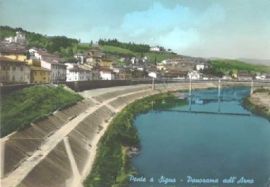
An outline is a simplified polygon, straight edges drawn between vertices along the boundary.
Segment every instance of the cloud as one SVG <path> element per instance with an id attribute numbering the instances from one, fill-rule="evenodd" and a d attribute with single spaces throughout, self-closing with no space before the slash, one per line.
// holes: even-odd
<path id="1" fill-rule="evenodd" d="M 189 22 L 189 17 L 192 15 L 187 7 L 183 7 L 178 5 L 172 9 L 165 8 L 159 3 L 154 3 L 153 6 L 148 9 L 144 11 L 135 11 L 130 13 L 125 16 L 123 21 L 122 28 L 125 30 L 134 30 L 138 29 L 143 28 L 148 31 L 150 30 L 154 31 L 158 31 L 173 27 L 180 24 L 185 25 Z"/>
<path id="2" fill-rule="evenodd" d="M 8 25 L 14 27 L 21 27 L 30 31 L 51 35 L 66 35 L 70 37 L 79 38 L 84 42 L 95 41 L 101 38 L 115 38 L 127 42 L 131 41 L 141 43 L 146 43 L 152 45 L 161 45 L 174 50 L 179 53 L 196 56 L 241 57 L 254 57 L 270 58 L 269 47 L 270 49 L 270 27 L 269 20 L 270 14 L 269 10 L 270 0 L 262 0 L 254 2 L 253 0 L 202 0 L 204 1 L 193 0 L 88 0 L 0 0 L 0 25 Z"/>
<path id="3" fill-rule="evenodd" d="M 128 14 L 124 17 L 123 22 L 121 26 L 121 30 L 128 36 L 128 38 L 136 41 L 140 40 L 150 42 L 148 43 L 161 45 L 178 51 L 182 51 L 196 44 L 201 42 L 202 35 L 201 31 L 212 27 L 221 22 L 225 19 L 225 13 L 223 9 L 219 6 L 215 4 L 209 7 L 205 12 L 199 13 L 195 12 L 188 7 L 178 5 L 171 7 L 164 7 L 161 3 L 155 2 L 149 9 L 142 11 L 134 11 Z"/>
<path id="4" fill-rule="evenodd" d="M 199 32 L 196 30 L 192 28 L 187 29 L 183 29 L 178 27 L 175 27 L 174 29 L 167 33 L 160 36 L 158 36 L 157 41 L 152 41 L 152 43 L 156 43 L 162 45 L 167 48 L 172 48 L 170 49 L 178 50 L 185 49 L 199 42 L 200 40 Z"/>

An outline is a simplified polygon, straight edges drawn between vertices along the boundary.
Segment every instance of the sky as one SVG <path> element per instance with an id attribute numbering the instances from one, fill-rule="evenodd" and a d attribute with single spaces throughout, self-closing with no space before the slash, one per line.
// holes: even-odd
<path id="1" fill-rule="evenodd" d="M 120 41 L 142 43 L 153 45 L 160 45 L 173 50 L 178 53 L 186 55 L 205 57 L 239 58 L 270 59 L 270 0 L 0 0 L 0 25 L 7 25 L 13 27 L 21 27 L 29 31 L 36 32 L 48 35 L 64 35 L 74 38 L 79 39 L 84 42 L 96 41 L 101 38 L 116 38 Z"/>

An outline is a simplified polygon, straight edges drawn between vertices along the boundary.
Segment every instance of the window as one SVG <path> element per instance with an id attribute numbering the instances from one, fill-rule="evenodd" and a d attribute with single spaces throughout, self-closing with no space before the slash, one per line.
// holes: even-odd
<path id="1" fill-rule="evenodd" d="M 14 72 L 16 70 L 16 66 L 14 66 L 12 68 Z"/>
<path id="2" fill-rule="evenodd" d="M 20 69 L 22 72 L 24 68 L 23 67 L 22 65 Z"/>

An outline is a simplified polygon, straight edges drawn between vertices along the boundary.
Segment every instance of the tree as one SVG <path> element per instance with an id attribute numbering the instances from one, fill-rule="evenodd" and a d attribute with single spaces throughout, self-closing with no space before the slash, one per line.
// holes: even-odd
<path id="1" fill-rule="evenodd" d="M 131 51 L 144 53 L 145 52 L 149 52 L 150 48 L 150 46 L 145 44 L 137 44 L 129 42 L 129 43 L 120 42 L 116 39 L 107 39 L 109 40 L 104 39 L 100 39 L 98 42 L 99 45 L 107 45 L 123 48 L 131 50 Z"/>

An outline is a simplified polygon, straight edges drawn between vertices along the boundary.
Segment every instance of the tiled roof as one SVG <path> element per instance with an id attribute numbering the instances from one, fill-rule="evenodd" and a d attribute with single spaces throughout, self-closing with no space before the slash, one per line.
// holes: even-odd
<path id="1" fill-rule="evenodd" d="M 45 50 L 39 49 L 37 49 L 37 53 L 42 56 L 42 59 L 47 62 L 52 64 L 56 64 L 59 63 L 61 59 L 58 55 L 49 53 Z"/>
<path id="2" fill-rule="evenodd" d="M 24 54 L 28 51 L 27 50 L 24 46 L 10 45 L 1 45 L 0 48 L 0 53 L 16 54 Z"/>

